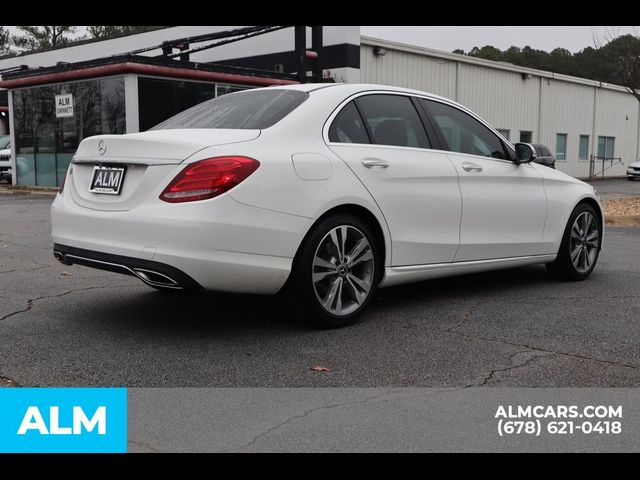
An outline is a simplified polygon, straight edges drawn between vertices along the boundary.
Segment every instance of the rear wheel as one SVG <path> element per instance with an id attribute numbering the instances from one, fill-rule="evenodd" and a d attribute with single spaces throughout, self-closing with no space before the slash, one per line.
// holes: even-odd
<path id="1" fill-rule="evenodd" d="M 366 223 L 351 215 L 339 214 L 328 218 L 319 223 L 308 236 L 299 253 L 294 264 L 289 291 L 289 299 L 296 307 L 297 312 L 317 325 L 326 328 L 337 328 L 355 323 L 369 305 L 377 290 L 377 285 L 382 275 L 382 261 L 377 240 L 371 229 Z"/>
<path id="2" fill-rule="evenodd" d="M 598 261 L 601 245 L 601 234 L 602 230 L 599 218 L 593 207 L 587 204 L 581 204 L 575 209 L 570 218 L 566 228 L 557 258 L 553 263 L 547 264 L 548 271 L 556 277 L 564 280 L 579 281 L 586 279 L 594 269 Z"/>

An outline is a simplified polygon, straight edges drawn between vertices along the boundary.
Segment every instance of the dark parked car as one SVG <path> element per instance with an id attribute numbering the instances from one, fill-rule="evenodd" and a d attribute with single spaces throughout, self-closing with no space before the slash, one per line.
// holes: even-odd
<path id="1" fill-rule="evenodd" d="M 536 157 L 535 162 L 548 167 L 555 169 L 555 165 L 556 159 L 549 149 L 546 145 L 534 144 L 533 146 L 536 153 Z"/>

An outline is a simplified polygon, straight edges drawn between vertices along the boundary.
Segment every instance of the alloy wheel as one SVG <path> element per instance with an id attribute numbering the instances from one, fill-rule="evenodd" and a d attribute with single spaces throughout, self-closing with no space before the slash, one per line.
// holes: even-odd
<path id="1" fill-rule="evenodd" d="M 313 257 L 312 280 L 316 297 L 322 307 L 329 313 L 336 316 L 347 316 L 359 309 L 366 301 L 371 291 L 374 279 L 374 253 L 370 243 L 365 235 L 359 229 L 349 225 L 342 225 L 334 228 L 326 234 L 320 242 Z"/>
<path id="2" fill-rule="evenodd" d="M 574 267 L 579 273 L 586 273 L 591 269 L 597 259 L 599 246 L 599 228 L 596 220 L 590 212 L 582 212 L 576 219 L 572 227 L 569 245 L 570 251 L 570 257 Z"/>

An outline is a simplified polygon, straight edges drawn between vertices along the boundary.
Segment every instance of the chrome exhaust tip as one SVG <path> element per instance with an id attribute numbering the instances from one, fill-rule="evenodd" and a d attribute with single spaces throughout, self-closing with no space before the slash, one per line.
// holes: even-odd
<path id="1" fill-rule="evenodd" d="M 178 282 L 174 280 L 170 277 L 164 274 L 154 271 L 145 269 L 137 268 L 133 268 L 132 271 L 139 279 L 148 284 L 154 286 L 177 289 L 182 289 Z"/>

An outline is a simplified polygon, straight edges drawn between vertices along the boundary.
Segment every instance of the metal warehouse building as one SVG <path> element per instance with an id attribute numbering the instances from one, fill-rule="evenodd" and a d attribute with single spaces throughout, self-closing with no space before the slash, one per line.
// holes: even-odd
<path id="1" fill-rule="evenodd" d="M 585 79 L 536 70 L 428 49 L 362 37 L 361 42 L 361 81 L 424 90 L 455 100 L 479 114 L 513 142 L 541 143 L 548 146 L 556 155 L 558 169 L 576 177 L 589 177 L 590 155 L 608 159 L 620 158 L 626 165 L 640 158 L 640 104 L 625 88 Z M 605 160 L 605 176 L 624 176 L 627 168 L 616 160 Z M 595 173 L 601 174 L 603 161 L 597 160 Z"/>
<path id="2" fill-rule="evenodd" d="M 587 177 L 592 173 L 608 176 L 623 176 L 627 165 L 640 157 L 640 103 L 622 87 L 608 84 L 361 36 L 359 26 L 326 26 L 321 29 L 285 28 L 200 51 L 216 33 L 246 27 L 180 26 L 102 41 L 89 41 L 56 50 L 0 58 L 0 135 L 9 130 L 12 138 L 13 181 L 24 185 L 58 186 L 77 144 L 88 136 L 103 133 L 129 133 L 144 130 L 176 112 L 208 98 L 245 88 L 305 80 L 307 70 L 326 81 L 376 83 L 424 90 L 458 101 L 488 120 L 510 140 L 546 144 L 557 156 L 557 168 L 576 177 Z M 69 108 L 56 109 L 56 102 L 67 102 Z M 592 166 L 591 156 L 600 157 Z"/>

